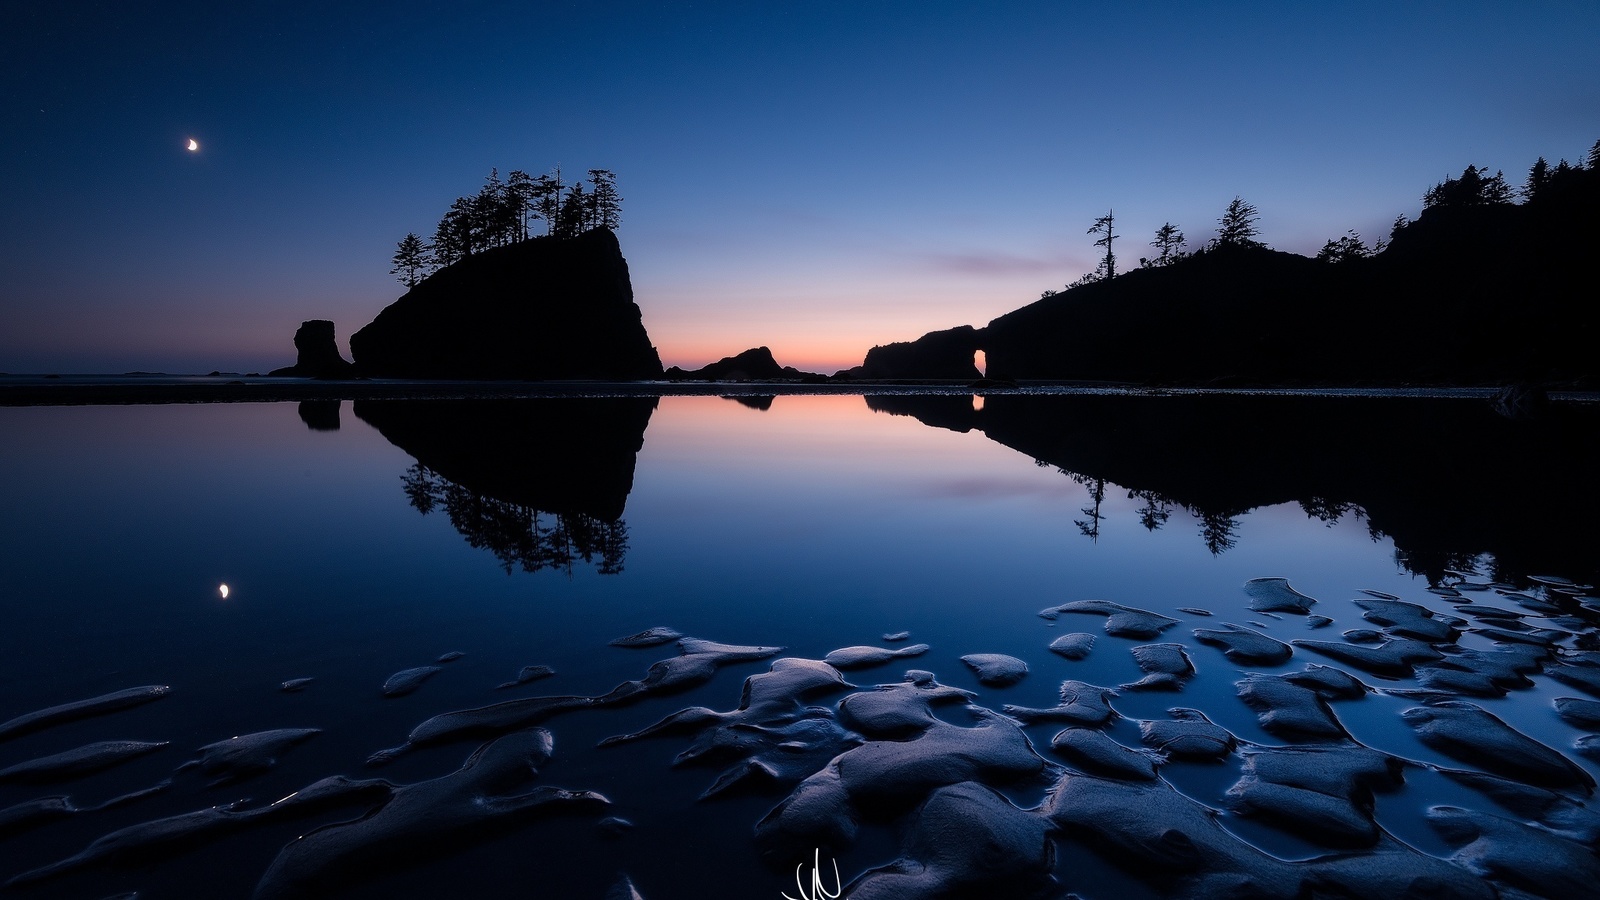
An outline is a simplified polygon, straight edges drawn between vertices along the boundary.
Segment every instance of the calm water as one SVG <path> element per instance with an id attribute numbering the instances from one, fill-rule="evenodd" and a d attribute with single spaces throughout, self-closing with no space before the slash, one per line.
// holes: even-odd
<path id="1" fill-rule="evenodd" d="M 375 769 L 364 762 L 432 715 L 541 694 L 599 696 L 679 652 L 675 646 L 616 647 L 611 640 L 659 625 L 719 643 L 782 647 L 780 656 L 813 658 L 906 631 L 927 653 L 844 674 L 856 686 L 899 682 L 907 669 L 927 669 L 985 706 L 1055 707 L 1063 678 L 1114 687 L 1142 677 L 1129 648 L 1158 641 L 1182 642 L 1197 671 L 1179 693 L 1122 691 L 1110 737 L 1137 748 L 1136 719 L 1166 719 L 1168 707 L 1194 707 L 1247 743 L 1282 746 L 1235 693 L 1245 672 L 1286 673 L 1336 661 L 1301 647 L 1283 664 L 1237 665 L 1190 633 L 1232 621 L 1274 638 L 1338 641 L 1347 629 L 1379 629 L 1353 601 L 1380 591 L 1449 617 L 1468 602 L 1516 610 L 1550 648 L 1544 670 L 1580 663 L 1594 631 L 1596 542 L 1593 410 L 1563 406 L 1535 423 L 1509 423 L 1475 400 L 1229 398 L 778 396 L 37 408 L 0 409 L 0 600 L 4 605 L 0 719 L 139 685 L 171 685 L 160 701 L 0 740 L 0 768 L 101 740 L 170 741 L 167 747 L 88 776 L 44 783 L 0 783 L 0 809 L 52 794 L 86 807 L 174 778 L 162 792 L 6 834 L 1 879 L 63 859 L 117 828 L 237 801 L 258 808 L 330 774 L 414 784 L 455 771 L 485 737 L 445 740 Z M 770 659 L 730 663 L 702 684 L 548 718 L 555 753 L 530 783 L 602 793 L 609 809 L 574 808 L 415 841 L 380 835 L 338 883 L 337 896 L 601 897 L 626 873 L 645 899 L 794 895 L 793 859 L 761 862 L 752 829 L 793 787 L 767 784 L 696 800 L 736 758 L 674 766 L 696 737 L 691 730 L 597 748 L 688 706 L 735 710 L 744 678 L 769 670 Z M 131 851 L 0 895 L 84 897 L 247 897 L 291 838 L 362 814 L 372 802 L 350 799 L 325 808 Z M 1353 739 L 1411 762 L 1403 788 L 1378 795 L 1376 821 L 1398 840 L 1440 858 L 1460 848 L 1427 823 L 1427 808 L 1443 803 L 1517 817 L 1427 767 L 1476 768 L 1420 741 L 1398 713 L 1419 704 L 1416 680 L 1342 666 L 1377 691 L 1332 708 Z M 1553 699 L 1591 695 L 1538 672 L 1506 696 L 1466 697 L 1594 774 L 1600 767 L 1573 747 L 1584 731 L 1558 717 Z M 197 770 L 173 771 L 203 744 L 274 728 L 322 728 L 267 772 L 219 787 Z M 1056 837 L 1058 887 L 1088 897 L 1150 893 L 1086 841 Z M 897 857 L 907 817 L 869 814 L 852 844 L 831 849 L 845 880 Z M 1037 613 L 1076 600 L 1107 600 L 1181 620 L 1155 640 L 1106 635 L 1102 616 Z M 1184 795 L 1219 810 L 1242 765 L 1238 753 L 1218 764 L 1168 762 L 1160 774 Z M 1223 828 L 1280 859 L 1304 860 L 1332 849 L 1263 820 L 1223 811 Z M 1247 580 L 1283 577 L 1333 623 L 1250 610 Z M 959 657 L 1003 653 L 1026 660 L 1031 672 L 1012 687 L 983 687 Z M 383 697 L 385 679 L 451 652 L 463 653 L 406 696 Z M 1021 808 L 1038 807 L 1059 770 L 1046 777 L 995 784 Z M 1067 631 L 1098 635 L 1089 657 L 1069 662 L 1046 647 Z M 1461 615 L 1458 647 L 1495 650 L 1483 620 Z M 1049 744 L 1061 722 L 1026 727 L 1039 756 L 1061 767 Z M 494 689 L 535 663 L 556 674 L 509 690 Z M 938 708 L 950 724 L 973 724 L 959 705 Z M 315 678 L 299 693 L 279 690 L 293 678 Z M 842 692 L 805 702 L 833 709 Z"/>

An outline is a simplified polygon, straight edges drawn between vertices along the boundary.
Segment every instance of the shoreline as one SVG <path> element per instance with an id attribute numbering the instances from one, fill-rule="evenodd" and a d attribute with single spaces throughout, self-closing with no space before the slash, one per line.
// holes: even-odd
<path id="1" fill-rule="evenodd" d="M 1098 394 L 1144 396 L 1208 394 L 1490 400 L 1502 389 L 1498 386 L 1157 386 L 1109 382 L 1025 382 L 1013 383 L 919 380 L 854 381 L 821 383 L 792 381 L 655 381 L 633 382 L 581 381 L 456 381 L 399 379 L 319 380 L 291 377 L 216 375 L 197 376 L 140 373 L 124 375 L 0 375 L 0 407 L 260 402 L 289 402 L 307 400 L 426 399 L 453 400 L 582 397 L 843 395 L 893 394 L 960 395 Z M 1600 402 L 1600 392 L 1550 390 L 1550 400 L 1583 403 Z"/>

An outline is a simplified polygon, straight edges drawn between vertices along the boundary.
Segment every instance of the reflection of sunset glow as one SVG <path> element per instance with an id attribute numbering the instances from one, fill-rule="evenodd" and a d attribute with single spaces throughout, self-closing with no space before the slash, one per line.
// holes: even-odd
<path id="1" fill-rule="evenodd" d="M 222 599 L 227 599 L 230 594 L 230 587 L 225 583 L 219 584 L 218 593 Z"/>
<path id="2" fill-rule="evenodd" d="M 984 396 L 975 394 L 972 399 L 973 401 L 973 407 L 974 411 L 979 411 L 983 409 L 985 400 Z"/>

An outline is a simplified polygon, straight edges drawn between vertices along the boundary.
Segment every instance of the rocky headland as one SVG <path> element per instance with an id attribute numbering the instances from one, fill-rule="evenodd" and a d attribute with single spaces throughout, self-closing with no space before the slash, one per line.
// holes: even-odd
<path id="1" fill-rule="evenodd" d="M 970 378 L 973 353 L 984 351 L 989 378 L 1006 380 L 1101 381 L 1204 386 L 1343 386 L 1553 384 L 1589 389 L 1600 384 L 1600 362 L 1593 349 L 1600 332 L 1590 251 L 1600 238 L 1600 164 L 1545 170 L 1541 159 L 1517 203 L 1499 175 L 1485 179 L 1477 168 L 1433 188 L 1417 221 L 1398 220 L 1388 240 L 1370 251 L 1354 237 L 1332 242 L 1317 259 L 1271 249 L 1252 239 L 1213 242 L 1197 252 L 1054 292 L 978 327 L 931 332 L 916 340 L 873 348 L 852 375 L 861 378 Z"/>

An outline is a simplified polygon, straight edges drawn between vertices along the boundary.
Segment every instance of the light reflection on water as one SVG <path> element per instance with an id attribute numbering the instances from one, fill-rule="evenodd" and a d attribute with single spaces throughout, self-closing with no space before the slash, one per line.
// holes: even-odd
<path id="1" fill-rule="evenodd" d="M 1593 527 L 1520 490 L 1547 491 L 1551 475 L 1459 458 L 1454 483 L 1432 482 L 1422 470 L 1388 471 L 1372 443 L 1412 441 L 1339 414 L 1240 418 L 1236 409 L 1117 417 L 1107 405 L 951 396 L 924 403 L 842 396 L 781 396 L 756 403 L 705 396 L 618 401 L 648 424 L 605 434 L 620 413 L 587 420 L 583 400 L 487 401 L 478 423 L 436 402 L 364 401 L 335 408 L 258 404 L 0 410 L 0 587 L 11 627 L 0 675 L 7 687 L 0 718 L 137 684 L 172 684 L 173 697 L 109 719 L 89 720 L 0 744 L 0 766 L 109 737 L 172 740 L 171 749 L 84 780 L 80 791 L 92 801 L 159 781 L 195 748 L 231 735 L 285 726 L 326 729 L 238 796 L 183 779 L 161 796 L 11 838 L 9 858 L 29 867 L 70 855 L 108 829 L 244 797 L 276 798 L 330 773 L 372 777 L 361 761 L 431 714 L 504 700 L 493 688 L 535 662 L 558 672 L 511 695 L 602 693 L 672 651 L 609 648 L 610 639 L 660 624 L 715 641 L 781 647 L 809 659 L 902 630 L 933 648 L 912 662 L 991 705 L 1053 706 L 1063 677 L 1115 686 L 1141 677 L 1127 649 L 1144 642 L 1102 635 L 1099 617 L 1039 618 L 1040 608 L 1100 598 L 1181 618 L 1161 639 L 1186 642 L 1198 673 L 1181 693 L 1125 693 L 1115 705 L 1128 718 L 1163 718 L 1169 706 L 1197 707 L 1243 740 L 1278 745 L 1234 694 L 1243 671 L 1287 672 L 1330 660 L 1302 650 L 1282 666 L 1242 667 L 1190 639 L 1190 629 L 1237 621 L 1284 641 L 1370 626 L 1350 601 L 1369 588 L 1450 613 L 1449 601 L 1426 591 L 1448 565 L 1517 562 L 1584 579 L 1596 564 L 1562 548 L 1593 545 Z M 354 892 L 457 890 L 489 896 L 525 896 L 527 883 L 560 884 L 557 894 L 598 897 L 625 870 L 647 897 L 705 896 L 711 881 L 738 896 L 776 896 L 789 881 L 742 849 L 704 858 L 707 833 L 738 849 L 779 794 L 693 803 L 716 770 L 669 766 L 685 742 L 666 739 L 595 751 L 601 737 L 635 730 L 686 704 L 731 710 L 758 663 L 736 665 L 691 694 L 551 721 L 557 744 L 548 782 L 605 793 L 636 829 L 622 840 L 600 839 L 572 822 L 531 826 L 544 856 L 507 836 Z M 87 895 L 137 889 L 179 897 L 201 872 L 220 896 L 245 896 L 293 827 L 198 851 L 132 874 L 114 867 L 72 876 Z M 1334 709 L 1361 742 L 1411 760 L 1442 763 L 1396 716 L 1415 700 L 1381 695 Z M 1427 804 L 1471 802 L 1443 778 L 1418 770 L 1405 791 L 1379 799 L 1379 821 L 1413 846 L 1448 855 L 1421 815 Z M 1568 750 L 1579 733 L 1555 717 L 1550 701 L 1575 690 L 1541 677 L 1534 688 L 1480 704 L 1549 745 Z M 1313 631 L 1302 616 L 1268 617 L 1246 608 L 1245 580 L 1284 576 L 1335 624 Z M 1517 544 L 1515 522 L 1471 528 L 1475 494 L 1566 532 L 1562 546 Z M 1034 670 L 1014 688 L 982 688 L 958 658 L 972 652 L 1014 654 Z M 405 783 L 455 768 L 472 745 L 452 744 L 405 757 L 380 775 Z M 377 689 L 392 672 L 429 663 L 446 651 L 466 652 L 411 696 L 385 701 Z M 1237 770 L 1174 764 L 1169 780 L 1214 807 Z M 847 878 L 893 857 L 893 828 L 876 826 L 838 860 Z M 1470 416 L 1441 425 L 1439 455 L 1494 442 L 1502 423 Z M 1089 659 L 1071 663 L 1043 649 L 1065 630 L 1099 634 Z M 1234 832 L 1284 857 L 1304 855 L 1293 837 L 1238 820 Z M 624 524 L 623 544 L 584 557 L 582 529 Z M 1065 885 L 1087 897 L 1128 888 L 1109 870 L 1098 883 Z M 903 664 L 848 675 L 858 685 L 899 681 Z M 0 808 L 39 793 L 0 784 Z M 315 677 L 303 693 L 279 693 L 281 681 Z M 1012 792 L 1023 805 L 1043 799 L 1036 786 Z M 1592 500 L 1592 474 L 1567 497 Z M 1041 750 L 1057 728 L 1027 729 Z M 1376 688 L 1403 686 L 1362 674 Z"/>

